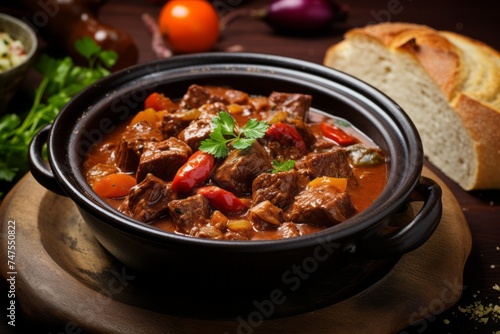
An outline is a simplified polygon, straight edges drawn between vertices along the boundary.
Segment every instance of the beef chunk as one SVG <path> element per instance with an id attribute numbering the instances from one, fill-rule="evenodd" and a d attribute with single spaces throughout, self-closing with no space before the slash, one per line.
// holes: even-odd
<path id="1" fill-rule="evenodd" d="M 278 141 L 269 141 L 266 146 L 269 151 L 269 153 L 274 159 L 283 160 L 298 160 L 304 157 L 305 151 L 292 145 L 285 143 L 283 144 Z"/>
<path id="2" fill-rule="evenodd" d="M 221 111 L 227 111 L 227 107 L 224 103 L 218 102 L 213 102 L 215 103 L 211 103 L 205 104 L 198 108 L 201 114 L 200 117 L 205 117 L 210 118 L 215 116 Z"/>
<path id="3" fill-rule="evenodd" d="M 194 84 L 189 87 L 187 91 L 184 95 L 180 103 L 180 106 L 188 108 L 195 108 L 199 107 L 204 104 L 208 101 L 210 97 L 210 93 L 206 91 L 204 87 Z"/>
<path id="4" fill-rule="evenodd" d="M 241 150 L 232 149 L 224 161 L 220 165 L 216 167 L 212 175 L 212 180 L 221 187 L 232 192 L 238 196 L 247 194 L 251 192 L 253 180 L 260 174 L 268 171 L 272 169 L 271 162 L 269 157 L 263 147 L 256 141 L 249 149 Z"/>
<path id="5" fill-rule="evenodd" d="M 310 107 L 312 100 L 312 96 L 306 94 L 290 93 L 272 92 L 269 97 L 269 101 L 273 107 L 273 109 L 278 111 L 283 110 L 287 112 L 291 118 L 295 118 L 304 121 L 306 120 L 307 113 Z"/>
<path id="6" fill-rule="evenodd" d="M 227 98 L 230 103 L 233 104 L 246 105 L 249 101 L 249 96 L 247 93 L 240 91 L 232 89 L 228 89 L 224 94 Z"/>
<path id="7" fill-rule="evenodd" d="M 184 108 L 198 108 L 207 103 L 222 102 L 227 105 L 228 101 L 227 98 L 222 95 L 218 94 L 213 94 L 209 88 L 193 84 L 188 89 L 186 93 L 183 97 L 179 105 Z"/>
<path id="8" fill-rule="evenodd" d="M 287 220 L 300 224 L 307 224 L 323 226 L 332 226 L 344 221 L 356 213 L 356 210 L 347 192 L 339 192 L 333 188 L 327 187 L 314 187 L 316 188 L 307 189 L 296 195 L 295 200 L 287 212 Z"/>
<path id="9" fill-rule="evenodd" d="M 153 142 L 159 142 L 163 140 L 163 136 L 160 130 L 154 128 L 146 122 L 138 122 L 131 126 L 129 126 L 123 134 L 117 150 L 117 154 L 116 158 L 118 167 L 123 171 L 135 171 L 138 166 L 140 157 L 145 148 Z"/>
<path id="10" fill-rule="evenodd" d="M 220 102 L 219 102 L 204 104 L 196 109 L 179 109 L 176 113 L 163 115 L 163 118 L 161 124 L 161 131 L 166 138 L 174 136 L 177 137 L 187 143 L 193 150 L 197 150 L 202 140 L 207 139 L 211 131 L 212 118 L 217 115 L 220 111 L 227 111 L 227 106 Z M 196 114 L 196 118 L 192 117 Z"/>
<path id="11" fill-rule="evenodd" d="M 292 171 L 280 172 L 274 174 L 268 173 L 263 173 L 255 178 L 252 184 L 252 203 L 254 205 L 267 200 L 277 207 L 284 208 L 289 205 L 298 191 L 303 189 L 309 181 L 309 179 L 295 170 L 290 170 Z"/>
<path id="12" fill-rule="evenodd" d="M 205 89 L 212 97 L 217 96 L 221 98 L 225 103 L 230 104 L 238 104 L 243 105 L 248 103 L 249 97 L 248 93 L 241 91 L 224 87 L 216 86 L 206 86 Z"/>
<path id="13" fill-rule="evenodd" d="M 283 121 L 279 120 L 282 116 L 277 117 L 279 121 L 272 124 L 268 131 L 266 133 L 267 147 L 273 157 L 281 160 L 286 159 L 297 160 L 303 157 L 307 152 L 307 148 L 311 147 L 316 140 L 316 138 L 309 127 L 302 121 L 288 117 Z"/>
<path id="14" fill-rule="evenodd" d="M 194 84 L 190 86 L 180 102 L 180 106 L 190 108 L 197 108 L 205 104 L 208 104 L 216 102 L 221 102 L 224 104 L 238 104 L 243 105 L 249 103 L 249 96 L 247 93 L 240 91 L 217 86 L 201 86 Z"/>
<path id="15" fill-rule="evenodd" d="M 310 148 L 316 152 L 323 152 L 328 151 L 336 147 L 338 147 L 339 146 L 332 141 L 328 139 L 321 137 L 323 138 L 318 138 L 314 144 L 314 145 Z"/>
<path id="16" fill-rule="evenodd" d="M 313 146 L 317 140 L 314 134 L 309 126 L 303 121 L 298 119 L 292 118 L 288 118 L 285 122 L 293 126 L 294 126 L 298 133 L 301 135 L 305 142 L 307 147 L 309 148 Z"/>
<path id="17" fill-rule="evenodd" d="M 254 110 L 258 112 L 265 111 L 269 111 L 271 107 L 269 103 L 269 101 L 267 97 L 259 96 L 253 96 L 249 98 L 249 104 L 252 108 Z"/>
<path id="18" fill-rule="evenodd" d="M 199 118 L 193 122 L 178 135 L 179 139 L 183 141 L 194 151 L 198 150 L 199 146 L 200 146 L 202 141 L 208 138 L 212 130 L 211 123 L 212 123 L 211 118 Z"/>
<path id="19" fill-rule="evenodd" d="M 226 111 L 226 107 L 220 103 L 214 103 L 212 104 L 206 104 L 199 108 L 201 114 L 197 119 L 192 121 L 179 135 L 179 139 L 183 141 L 189 145 L 193 151 L 197 150 L 203 140 L 208 138 L 212 130 L 212 119 L 222 110 Z"/>
<path id="20" fill-rule="evenodd" d="M 239 105 L 247 109 L 254 109 L 254 103 L 248 94 L 242 91 L 216 86 L 200 86 L 195 84 L 190 87 L 180 102 L 180 106 L 184 108 L 198 108 L 206 104 L 212 104 L 219 103 L 225 105 Z"/>
<path id="21" fill-rule="evenodd" d="M 187 120 L 183 119 L 182 113 L 165 113 L 162 118 L 161 123 L 160 129 L 165 138 L 172 137 L 176 137 L 180 134 L 182 130 L 188 126 L 191 120 Z"/>
<path id="22" fill-rule="evenodd" d="M 229 230 L 225 232 L 224 237 L 225 240 L 249 240 L 249 238 L 245 232 L 239 231 L 233 231 Z"/>
<path id="23" fill-rule="evenodd" d="M 211 239 L 222 239 L 224 238 L 224 234 L 218 229 L 212 226 L 208 225 L 209 226 L 203 226 L 199 228 L 200 229 L 196 231 L 194 236 L 202 238 Z"/>
<path id="24" fill-rule="evenodd" d="M 339 147 L 336 147 L 331 150 L 323 153 L 310 153 L 301 160 L 296 163 L 296 168 L 301 169 L 305 169 L 312 178 L 323 176 L 348 178 L 352 182 L 357 183 L 351 167 L 350 167 L 345 150 Z"/>
<path id="25" fill-rule="evenodd" d="M 169 211 L 167 206 L 169 202 L 177 198 L 177 194 L 171 189 L 171 183 L 167 183 L 151 174 L 148 174 L 144 180 L 132 188 L 118 209 L 120 211 L 133 218 L 143 222 L 149 222 L 167 215 Z"/>
<path id="26" fill-rule="evenodd" d="M 172 200 L 168 205 L 168 208 L 173 219 L 180 232 L 191 235 L 195 235 L 199 230 L 198 225 L 207 223 L 210 218 L 210 208 L 208 198 L 198 194 L 182 199 Z"/>
<path id="27" fill-rule="evenodd" d="M 163 180 L 168 181 L 172 180 L 178 170 L 188 159 L 192 152 L 191 148 L 184 142 L 174 137 L 171 137 L 166 140 L 161 142 L 151 144 L 145 152 L 141 155 L 139 164 L 136 175 L 137 182 L 140 182 L 150 173 Z"/>
<path id="28" fill-rule="evenodd" d="M 300 232 L 297 227 L 295 223 L 289 222 L 288 222 L 281 224 L 278 230 L 282 238 L 290 238 L 300 236 Z"/>

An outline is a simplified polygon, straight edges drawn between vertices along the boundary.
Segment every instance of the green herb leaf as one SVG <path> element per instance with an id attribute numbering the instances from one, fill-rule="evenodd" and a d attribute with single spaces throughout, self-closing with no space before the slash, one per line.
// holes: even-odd
<path id="1" fill-rule="evenodd" d="M 199 149 L 207 153 L 212 154 L 216 158 L 221 158 L 227 156 L 229 152 L 229 148 L 227 146 L 227 142 L 230 141 L 225 139 L 221 131 L 221 128 L 215 128 L 211 134 L 210 134 L 209 138 L 201 142 Z"/>
<path id="2" fill-rule="evenodd" d="M 207 140 L 202 141 L 199 149 L 205 152 L 213 155 L 217 158 L 223 158 L 229 154 L 229 149 L 228 145 L 235 149 L 239 149 L 241 150 L 249 148 L 254 143 L 256 139 L 263 137 L 269 125 L 265 122 L 258 121 L 254 119 L 249 120 L 243 129 L 239 129 L 238 134 L 237 132 L 234 118 L 227 112 L 221 111 L 218 115 L 213 118 L 213 124 L 214 129 Z"/>
<path id="3" fill-rule="evenodd" d="M 29 144 L 36 133 L 44 126 L 51 123 L 68 101 L 83 89 L 97 80 L 102 78 L 110 73 L 105 67 L 111 67 L 116 62 L 117 54 L 113 51 L 102 50 L 90 37 L 86 37 L 75 42 L 75 47 L 89 62 L 88 67 L 76 66 L 70 57 L 56 59 L 44 54 L 39 57 L 34 67 L 42 74 L 42 79 L 36 90 L 32 106 L 23 119 L 19 117 L 18 112 L 4 115 L 0 120 L 0 181 L 14 182 L 19 175 L 28 171 L 27 154 Z M 104 66 L 95 66 L 96 60 L 100 61 Z"/>
<path id="4" fill-rule="evenodd" d="M 274 168 L 273 169 L 271 172 L 273 174 L 280 172 L 285 172 L 290 170 L 294 168 L 295 164 L 295 161 L 293 160 L 288 160 L 281 162 L 277 160 L 273 160 L 272 164 Z"/>
<path id="5" fill-rule="evenodd" d="M 68 57 L 63 59 L 57 64 L 57 66 L 55 70 L 50 77 L 53 81 L 53 82 L 58 84 L 61 87 L 63 87 L 70 72 L 74 65 L 74 63 L 72 59 Z"/>
<path id="6" fill-rule="evenodd" d="M 103 62 L 106 67 L 110 68 L 117 63 L 118 55 L 115 51 L 109 50 L 104 50 L 99 53 L 99 59 Z"/>
<path id="7" fill-rule="evenodd" d="M 45 54 L 41 54 L 34 66 L 37 71 L 45 77 L 52 77 L 54 72 L 56 72 L 56 70 L 60 61 L 60 60 L 55 59 Z"/>
<path id="8" fill-rule="evenodd" d="M 234 126 L 235 122 L 233 117 L 229 114 L 225 112 L 220 112 L 218 115 L 213 118 L 213 124 L 215 128 L 215 129 L 219 129 L 222 135 L 225 136 L 231 136 L 236 137 Z"/>
<path id="9" fill-rule="evenodd" d="M 62 109 L 71 98 L 71 97 L 64 93 L 65 92 L 60 92 L 59 94 L 50 96 L 48 99 L 48 103 L 58 109 Z"/>
<path id="10" fill-rule="evenodd" d="M 231 142 L 231 144 L 233 148 L 243 150 L 248 148 L 251 147 L 255 140 L 254 138 L 238 138 Z"/>
<path id="11" fill-rule="evenodd" d="M 269 127 L 269 124 L 265 122 L 260 122 L 254 119 L 250 119 L 245 126 L 242 131 L 242 134 L 244 134 L 246 138 L 251 138 L 256 139 L 264 137 L 264 136 L 266 132 Z"/>
<path id="12" fill-rule="evenodd" d="M 8 165 L 6 162 L 0 161 L 0 179 L 3 180 L 7 181 L 9 182 L 13 180 L 16 175 L 17 169 L 13 167 Z"/>
<path id="13" fill-rule="evenodd" d="M 86 58 L 89 64 L 89 68 L 93 70 L 99 69 L 101 71 L 102 67 L 96 64 L 99 60 L 106 68 L 111 68 L 117 61 L 118 55 L 115 51 L 111 50 L 104 50 L 98 45 L 95 42 L 92 38 L 87 36 L 75 42 L 75 47 L 79 54 Z"/>
<path id="14" fill-rule="evenodd" d="M 16 128 L 20 125 L 21 121 L 20 117 L 16 114 L 6 114 L 0 121 L 0 137 L 5 137 L 5 135 Z"/>
<path id="15" fill-rule="evenodd" d="M 90 61 L 93 56 L 98 54 L 101 50 L 101 47 L 96 44 L 93 39 L 87 36 L 86 36 L 81 39 L 76 41 L 75 43 L 75 47 L 77 51 L 89 61 Z"/>

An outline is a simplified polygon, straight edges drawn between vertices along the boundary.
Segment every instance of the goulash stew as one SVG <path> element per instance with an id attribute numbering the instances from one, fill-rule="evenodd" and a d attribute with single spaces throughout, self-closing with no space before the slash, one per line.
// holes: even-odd
<path id="1" fill-rule="evenodd" d="M 161 93 L 153 93 L 144 101 L 144 109 L 94 146 L 83 166 L 88 182 L 96 193 L 119 211 L 137 220 L 174 233 L 203 238 L 227 240 L 253 240 L 291 238 L 318 231 L 342 222 L 368 207 L 381 192 L 386 182 L 386 167 L 383 154 L 372 141 L 345 120 L 317 112 L 311 108 L 312 96 L 298 93 L 273 92 L 268 96 L 255 96 L 226 87 L 191 85 L 181 99 L 173 100 Z"/>

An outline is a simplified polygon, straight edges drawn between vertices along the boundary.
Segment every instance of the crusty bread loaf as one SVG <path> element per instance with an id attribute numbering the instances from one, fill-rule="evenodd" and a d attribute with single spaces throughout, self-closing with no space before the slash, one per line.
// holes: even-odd
<path id="1" fill-rule="evenodd" d="M 424 153 L 435 166 L 466 190 L 481 189 L 500 189 L 500 54 L 485 44 L 455 33 L 438 31 L 426 26 L 406 23 L 382 23 L 352 30 L 346 33 L 344 40 L 328 49 L 325 55 L 324 64 L 350 74 L 363 80 L 381 90 L 398 103 L 414 122 L 422 138 Z"/>

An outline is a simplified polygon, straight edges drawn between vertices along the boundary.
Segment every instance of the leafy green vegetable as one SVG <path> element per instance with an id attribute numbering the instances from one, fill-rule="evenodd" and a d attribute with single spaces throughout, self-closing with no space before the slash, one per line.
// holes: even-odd
<path id="1" fill-rule="evenodd" d="M 273 169 L 271 172 L 273 174 L 280 172 L 285 172 L 291 170 L 295 165 L 295 161 L 293 160 L 288 160 L 281 162 L 277 160 L 273 160 L 272 164 L 274 168 Z"/>
<path id="2" fill-rule="evenodd" d="M 362 144 L 356 144 L 346 147 L 346 151 L 348 155 L 348 159 L 351 164 L 356 167 L 367 166 L 373 166 L 386 162 L 381 152 L 377 149 L 368 147 Z"/>
<path id="3" fill-rule="evenodd" d="M 114 65 L 118 56 L 116 52 L 102 50 L 89 36 L 75 42 L 76 49 L 88 60 L 89 67 L 76 66 L 71 58 L 55 59 L 45 54 L 40 56 L 35 67 L 43 76 L 34 96 L 33 104 L 23 120 L 18 114 L 6 114 L 0 120 L 0 181 L 14 181 L 16 177 L 28 171 L 27 154 L 29 144 L 36 133 L 46 125 L 51 123 L 63 107 L 68 103 L 70 99 L 87 86 L 109 74 L 108 68 Z"/>
<path id="4" fill-rule="evenodd" d="M 104 65 L 104 66 L 109 68 L 113 66 L 117 61 L 118 55 L 115 51 L 109 50 L 104 50 L 94 42 L 94 40 L 87 36 L 75 42 L 75 47 L 78 52 L 87 59 L 89 64 L 89 68 L 96 68 L 95 63 L 100 60 Z"/>
<path id="5" fill-rule="evenodd" d="M 254 119 L 250 119 L 243 128 L 236 129 L 234 118 L 227 112 L 221 111 L 213 120 L 213 125 L 214 129 L 207 140 L 202 141 L 199 149 L 207 153 L 214 155 L 215 158 L 219 158 L 226 157 L 229 153 L 230 150 L 229 145 L 233 148 L 242 150 L 250 147 L 256 139 L 263 137 L 269 126 L 268 122 L 258 121 Z"/>
<path id="6" fill-rule="evenodd" d="M 95 43 L 91 38 L 87 37 L 86 37 L 79 40 L 75 41 L 75 49 L 83 56 L 88 60 L 89 60 L 95 55 L 99 53 L 101 49 L 101 47 L 96 44 Z"/>
<path id="7" fill-rule="evenodd" d="M 350 127 L 353 125 L 347 121 L 339 118 L 337 119 L 336 119 L 334 123 L 339 126 L 341 127 L 348 128 L 346 127 Z"/>

